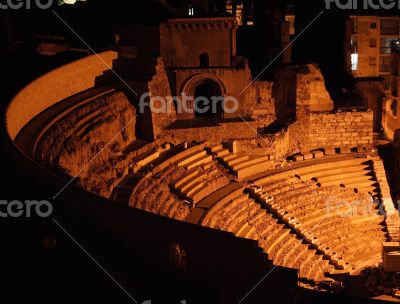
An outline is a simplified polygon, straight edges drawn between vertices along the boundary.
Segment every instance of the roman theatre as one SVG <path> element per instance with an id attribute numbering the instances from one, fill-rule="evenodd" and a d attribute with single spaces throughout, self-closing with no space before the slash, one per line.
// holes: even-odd
<path id="1" fill-rule="evenodd" d="M 234 18 L 213 18 L 172 19 L 160 26 L 160 47 L 154 56 L 139 54 L 134 59 L 112 50 L 90 56 L 61 67 L 35 80 L 16 95 L 7 109 L 7 133 L 20 158 L 55 179 L 67 182 L 73 177 L 77 177 L 66 191 L 80 188 L 100 199 L 127 209 L 141 209 L 153 217 L 175 222 L 185 222 L 186 228 L 203 226 L 216 235 L 222 231 L 235 240 L 241 240 L 264 255 L 266 264 L 296 270 L 299 284 L 310 289 L 322 288 L 327 284 L 345 286 L 351 277 L 360 275 L 366 268 L 377 267 L 382 263 L 382 242 L 399 241 L 399 216 L 391 198 L 383 163 L 373 145 L 373 113 L 365 108 L 338 109 L 325 87 L 324 78 L 317 64 L 286 65 L 278 71 L 273 81 L 253 81 L 246 59 L 236 55 Z M 214 113 L 178 112 L 172 100 L 169 113 L 154 112 L 147 108 L 140 110 L 139 97 L 148 91 L 153 96 L 209 95 L 234 96 L 240 103 L 235 113 Z M 205 40 L 211 37 L 201 34 L 207 30 L 218 43 L 216 47 L 208 47 Z M 122 84 L 103 62 L 115 70 L 126 81 Z M 194 39 L 201 47 L 191 47 Z"/>

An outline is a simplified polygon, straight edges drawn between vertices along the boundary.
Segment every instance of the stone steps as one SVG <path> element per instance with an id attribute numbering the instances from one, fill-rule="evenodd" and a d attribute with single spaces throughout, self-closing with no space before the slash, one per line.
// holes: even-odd
<path id="1" fill-rule="evenodd" d="M 292 241 L 293 234 L 290 234 L 290 229 L 285 229 L 285 228 L 280 231 L 279 232 L 277 237 L 273 243 L 268 247 L 268 254 L 270 258 L 274 260 L 275 264 L 279 264 L 283 261 L 278 259 L 278 255 L 281 251 L 283 247 L 285 247 L 286 243 Z"/>
<path id="2" fill-rule="evenodd" d="M 339 180 L 334 180 L 328 181 L 321 183 L 322 185 L 327 187 L 330 186 L 338 186 L 343 184 L 345 187 L 350 188 L 356 188 L 359 186 L 365 186 L 372 185 L 377 181 L 374 181 L 371 177 L 367 176 L 363 176 L 359 177 L 356 177 L 347 179 Z"/>
<path id="3" fill-rule="evenodd" d="M 247 238 L 251 238 L 251 233 L 255 231 L 255 228 L 252 226 L 247 222 L 245 222 L 243 226 L 235 233 L 238 237 Z"/>
<path id="4" fill-rule="evenodd" d="M 236 235 L 238 234 L 238 233 L 248 222 L 249 217 L 256 214 L 259 209 L 260 211 L 260 207 L 259 205 L 252 202 L 253 203 L 248 205 L 250 206 L 244 209 L 244 207 L 242 211 L 242 212 L 235 217 L 234 222 L 234 226 L 231 231 L 232 232 Z"/>
<path id="5" fill-rule="evenodd" d="M 304 256 L 310 253 L 315 254 L 315 253 L 310 250 L 308 245 L 300 243 L 298 243 L 296 248 L 291 251 L 285 258 L 283 262 L 283 266 L 293 268 L 297 268 L 298 270 L 298 267 L 296 267 L 296 263 L 299 259 L 302 260 Z"/>
<path id="6" fill-rule="evenodd" d="M 239 179 L 243 179 L 256 174 L 272 169 L 274 165 L 273 161 L 266 161 L 262 160 L 261 162 L 257 163 L 244 167 L 241 168 L 237 170 L 234 170 L 234 172 Z"/>
<path id="7" fill-rule="evenodd" d="M 316 182 L 320 182 L 321 184 L 327 182 L 332 181 L 336 181 L 349 180 L 355 178 L 357 178 L 363 176 L 367 176 L 372 179 L 372 175 L 370 171 L 360 170 L 361 171 L 357 171 L 344 173 L 331 174 L 322 176 L 316 175 Z"/>
<path id="8" fill-rule="evenodd" d="M 351 265 L 343 259 L 344 258 L 336 255 L 337 254 L 332 255 L 332 249 L 328 246 L 323 247 L 319 239 L 313 231 L 315 225 L 319 225 L 322 221 L 327 220 L 331 222 L 336 220 L 338 228 L 336 232 L 340 232 L 340 224 L 345 220 L 331 218 L 331 215 L 324 213 L 317 205 L 315 210 L 311 215 L 306 213 L 304 218 L 293 216 L 293 213 L 289 212 L 290 213 L 285 212 L 285 208 L 277 203 L 275 203 L 264 201 L 276 214 L 280 218 L 294 231 L 302 238 L 310 244 L 312 244 L 318 248 L 329 260 L 332 264 L 339 268 L 343 269 Z M 269 194 L 263 192 L 255 193 L 254 190 L 250 190 L 250 195 L 260 200 Z M 372 217 L 363 218 L 363 221 L 370 221 Z M 331 227 L 334 223 L 330 223 Z M 348 221 L 347 224 L 351 224 Z"/>
<path id="9" fill-rule="evenodd" d="M 240 179 L 242 179 L 262 172 L 270 169 L 274 168 L 274 163 L 271 161 L 269 156 L 251 157 L 247 155 L 239 155 L 236 153 L 232 153 L 221 145 L 209 148 L 211 152 Z"/>
<path id="10" fill-rule="evenodd" d="M 231 167 L 232 170 L 235 170 L 235 166 L 236 166 L 241 163 L 248 161 L 251 158 L 248 156 L 237 156 L 236 154 L 236 157 L 228 160 L 228 161 L 223 160 L 227 166 Z M 232 156 L 232 155 L 233 154 L 229 155 Z"/>
<path id="11" fill-rule="evenodd" d="M 287 242 L 283 244 L 281 244 L 281 246 L 277 252 L 276 255 L 275 259 L 276 259 L 278 263 L 283 265 L 285 259 L 291 252 L 295 250 L 296 247 L 300 247 L 301 246 L 301 242 L 300 241 L 296 239 L 294 235 L 290 234 Z"/>
<path id="12" fill-rule="evenodd" d="M 371 266 L 377 266 L 382 260 L 380 256 L 373 256 L 369 258 L 364 260 L 356 265 L 352 271 L 349 273 L 352 275 L 359 275 L 363 269 L 364 269 Z"/>
<path id="13" fill-rule="evenodd" d="M 192 202 L 196 204 L 209 195 L 223 187 L 229 184 L 229 181 L 227 180 L 223 177 L 220 177 L 210 182 L 206 183 L 192 194 L 191 198 L 190 196 L 189 198 Z"/>
<path id="14" fill-rule="evenodd" d="M 219 171 L 213 170 L 212 171 L 206 172 L 194 172 L 197 174 L 189 174 L 190 178 L 185 180 L 185 182 L 180 184 L 180 186 L 174 188 L 177 190 L 182 193 L 186 193 L 194 184 L 204 180 L 205 179 L 204 177 L 206 173 L 208 177 L 211 177 L 219 173 L 217 172 Z"/>
<path id="15" fill-rule="evenodd" d="M 201 150 L 199 151 L 195 151 L 184 157 L 176 162 L 176 163 L 179 167 L 183 167 L 188 164 L 196 160 L 205 156 L 206 156 L 206 152 L 205 150 Z"/>
<path id="16" fill-rule="evenodd" d="M 353 166 L 362 165 L 370 160 L 366 158 L 353 158 L 351 159 L 342 160 L 338 161 L 326 162 L 318 164 L 305 165 L 304 167 L 295 168 L 294 170 L 289 169 L 285 171 L 272 175 L 265 176 L 258 179 L 254 182 L 258 185 L 263 186 L 272 183 L 277 180 L 282 179 L 280 180 L 285 180 L 292 177 L 296 175 L 302 176 L 308 174 L 312 174 L 319 173 L 333 169 L 351 167 Z M 367 164 L 364 165 L 367 166 Z"/>
<path id="17" fill-rule="evenodd" d="M 217 213 L 220 207 L 229 202 L 236 197 L 240 196 L 243 192 L 243 183 L 231 183 L 226 186 L 221 188 L 217 191 L 208 196 L 201 201 L 199 203 L 196 207 L 207 210 L 203 217 L 198 224 L 209 226 L 206 224 L 213 218 L 215 219 L 214 215 Z"/>
<path id="18" fill-rule="evenodd" d="M 268 157 L 258 157 L 250 158 L 248 157 L 232 165 L 231 166 L 232 170 L 234 171 L 238 171 L 238 170 L 243 168 L 252 166 L 253 165 L 262 163 L 270 161 Z"/>
<path id="19" fill-rule="evenodd" d="M 306 179 L 310 179 L 315 176 L 322 177 L 320 178 L 333 175 L 339 175 L 349 173 L 351 173 L 355 171 L 370 171 L 370 165 L 368 164 L 357 163 L 353 163 L 349 165 L 344 165 L 340 166 L 340 165 L 332 167 L 322 167 L 317 170 L 309 170 L 311 171 L 304 170 L 306 172 L 302 172 L 303 170 L 298 170 L 301 176 Z"/>
<path id="20" fill-rule="evenodd" d="M 171 188 L 176 189 L 182 189 L 186 184 L 191 183 L 193 179 L 195 179 L 200 176 L 199 172 L 197 170 L 193 170 L 193 171 L 176 181 L 171 184 Z"/>
<path id="21" fill-rule="evenodd" d="M 190 170 L 201 165 L 210 163 L 211 161 L 212 163 L 212 156 L 210 155 L 204 155 L 197 158 L 191 162 L 184 165 L 185 168 L 189 170 Z"/>

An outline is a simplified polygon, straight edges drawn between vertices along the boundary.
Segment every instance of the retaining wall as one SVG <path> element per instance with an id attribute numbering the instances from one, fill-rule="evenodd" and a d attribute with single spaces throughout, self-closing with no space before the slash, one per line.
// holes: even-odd
<path id="1" fill-rule="evenodd" d="M 113 61 L 117 58 L 118 53 L 111 51 L 107 51 L 96 55 L 92 55 L 65 65 L 50 72 L 33 81 L 22 90 L 14 97 L 6 111 L 6 125 L 9 136 L 14 139 L 22 128 L 34 117 L 46 109 L 59 102 L 73 95 L 93 87 L 96 83 L 96 78 L 101 75 L 113 65 Z"/>

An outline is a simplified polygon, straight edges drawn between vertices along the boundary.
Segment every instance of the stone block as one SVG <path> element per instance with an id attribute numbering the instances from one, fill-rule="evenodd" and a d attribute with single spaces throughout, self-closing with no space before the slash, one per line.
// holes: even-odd
<path id="1" fill-rule="evenodd" d="M 346 154 L 351 152 L 351 151 L 350 147 L 343 146 L 345 147 L 340 147 L 340 153 L 342 154 Z"/>
<path id="2" fill-rule="evenodd" d="M 324 153 L 321 151 L 313 151 L 312 153 L 314 158 L 320 158 L 324 157 Z"/>
<path id="3" fill-rule="evenodd" d="M 307 153 L 302 156 L 304 156 L 304 160 L 308 160 L 313 158 L 313 153 Z"/>
<path id="4" fill-rule="evenodd" d="M 336 154 L 335 148 L 334 148 L 328 147 L 330 148 L 325 148 L 325 154 L 328 155 L 332 155 Z"/>
<path id="5" fill-rule="evenodd" d="M 301 161 L 304 160 L 304 156 L 299 154 L 293 156 L 293 160 L 297 162 L 297 161 Z"/>

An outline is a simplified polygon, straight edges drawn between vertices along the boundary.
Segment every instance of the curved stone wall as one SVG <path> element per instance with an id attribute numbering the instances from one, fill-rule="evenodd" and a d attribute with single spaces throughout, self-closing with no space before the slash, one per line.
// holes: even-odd
<path id="1" fill-rule="evenodd" d="M 265 254 L 259 251 L 254 241 L 236 238 L 232 234 L 220 231 L 213 231 L 204 227 L 173 220 L 134 208 L 118 204 L 77 187 L 72 191 L 64 191 L 63 198 L 57 202 L 58 211 L 68 218 L 73 219 L 77 229 L 88 230 L 88 226 L 92 227 L 90 233 L 94 235 L 104 232 L 112 234 L 118 243 L 114 251 L 116 256 L 123 257 L 122 268 L 133 273 L 133 269 L 144 268 L 152 282 L 145 282 L 146 278 L 141 278 L 144 285 L 160 287 L 165 285 L 164 281 L 154 283 L 154 278 L 158 278 L 160 273 L 167 273 L 169 281 L 176 274 L 168 262 L 168 251 L 172 244 L 178 243 L 188 252 L 190 267 L 185 274 L 185 279 L 192 282 L 203 282 L 207 280 L 207 287 L 201 287 L 204 294 L 208 289 L 224 295 L 225 301 L 232 302 L 242 295 L 242 290 L 248 290 L 254 277 L 262 276 L 266 267 L 275 269 L 274 273 L 262 283 L 252 296 L 260 301 L 266 297 L 279 299 L 283 303 L 288 303 L 292 300 L 288 288 L 296 288 L 296 270 L 273 266 L 268 262 Z M 94 87 L 97 77 L 103 74 L 117 57 L 117 53 L 109 51 L 100 54 L 103 62 L 95 55 L 76 61 L 52 71 L 35 80 L 16 95 L 5 112 L 6 128 L 0 129 L 1 134 L 5 139 L 4 143 L 17 167 L 31 179 L 36 181 L 40 190 L 50 194 L 60 190 L 66 184 L 63 179 L 38 165 L 18 148 L 14 141 L 20 131 L 37 115 L 67 98 Z M 136 285 L 127 275 L 120 283 L 132 292 Z M 279 286 L 283 279 L 286 287 Z M 231 265 L 236 265 L 233 270 Z"/>
<path id="2" fill-rule="evenodd" d="M 118 53 L 111 51 L 107 51 L 96 55 L 92 55 L 65 65 L 46 74 L 35 80 L 18 93 L 13 99 L 6 110 L 6 125 L 9 136 L 14 140 L 23 127 L 35 116 L 53 105 L 73 95 L 86 90 L 94 86 L 96 82 L 96 78 L 101 75 L 112 66 L 113 60 L 117 59 Z"/>

